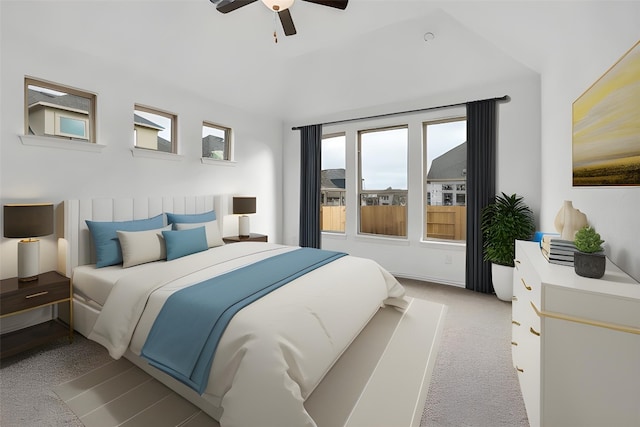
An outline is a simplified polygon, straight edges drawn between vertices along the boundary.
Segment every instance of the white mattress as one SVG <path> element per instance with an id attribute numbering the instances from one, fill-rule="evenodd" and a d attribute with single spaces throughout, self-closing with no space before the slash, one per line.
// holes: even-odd
<path id="1" fill-rule="evenodd" d="M 150 273 L 157 268 L 159 264 L 163 264 L 167 261 L 157 261 L 127 268 L 123 268 L 122 265 L 116 265 L 100 268 L 96 268 L 95 264 L 84 265 L 76 267 L 73 271 L 72 281 L 75 295 L 80 296 L 82 300 L 93 302 L 100 306 L 103 306 L 115 284 L 122 278 L 137 272 L 146 272 Z"/>

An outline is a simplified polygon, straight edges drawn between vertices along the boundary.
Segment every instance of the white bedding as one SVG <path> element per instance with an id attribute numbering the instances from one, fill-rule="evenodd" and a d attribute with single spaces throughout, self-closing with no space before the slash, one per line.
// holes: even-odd
<path id="1" fill-rule="evenodd" d="M 349 345 L 383 303 L 404 307 L 404 289 L 393 277 L 372 260 L 347 256 L 319 268 L 282 287 L 240 311 L 232 320 L 222 337 L 215 356 L 204 398 L 215 406 L 224 408 L 220 422 L 223 427 L 267 426 L 316 426 L 302 404 L 336 360 Z M 154 320 L 168 296 L 177 290 L 216 275 L 295 248 L 275 244 L 246 242 L 239 244 L 227 245 L 171 261 L 153 263 L 153 268 L 133 269 L 125 274 L 105 273 L 118 277 L 89 337 L 105 346 L 113 358 L 120 358 L 128 348 L 138 356 Z"/>

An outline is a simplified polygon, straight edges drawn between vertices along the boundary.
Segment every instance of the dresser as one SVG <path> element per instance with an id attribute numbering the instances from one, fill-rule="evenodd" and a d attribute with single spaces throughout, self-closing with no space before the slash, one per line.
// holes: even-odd
<path id="1" fill-rule="evenodd" d="M 532 427 L 613 426 L 617 427 L 640 426 L 640 284 L 608 260 L 605 275 L 600 279 L 585 278 L 577 275 L 572 268 L 549 263 L 542 255 L 538 242 L 517 241 L 513 288 L 512 317 L 512 352 L 513 364 L 517 372 L 529 421 Z"/>

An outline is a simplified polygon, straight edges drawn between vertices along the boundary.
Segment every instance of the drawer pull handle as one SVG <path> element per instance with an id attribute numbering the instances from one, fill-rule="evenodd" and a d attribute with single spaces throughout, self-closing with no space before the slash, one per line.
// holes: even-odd
<path id="1" fill-rule="evenodd" d="M 532 289 L 532 287 L 527 285 L 524 280 L 525 279 L 521 278 L 521 281 L 524 287 L 529 291 L 533 290 Z"/>
<path id="2" fill-rule="evenodd" d="M 40 292 L 33 294 L 31 294 L 24 297 L 27 299 L 32 298 L 45 295 L 48 294 L 48 291 L 42 291 L 44 292 Z"/>
<path id="3" fill-rule="evenodd" d="M 511 341 L 511 345 L 516 346 L 518 346 L 518 343 L 513 341 Z"/>
<path id="4" fill-rule="evenodd" d="M 520 372 L 524 372 L 524 369 L 521 368 L 516 365 L 516 370 Z"/>
<path id="5" fill-rule="evenodd" d="M 531 326 L 530 328 L 530 332 L 535 335 L 538 336 L 540 336 L 540 332 L 535 331 Z"/>
<path id="6" fill-rule="evenodd" d="M 518 301 L 518 298 L 515 296 L 513 296 L 512 299 L 512 301 Z"/>
<path id="7" fill-rule="evenodd" d="M 512 319 L 512 324 L 517 325 L 515 326 L 519 326 L 521 325 L 520 322 L 513 320 Z"/>

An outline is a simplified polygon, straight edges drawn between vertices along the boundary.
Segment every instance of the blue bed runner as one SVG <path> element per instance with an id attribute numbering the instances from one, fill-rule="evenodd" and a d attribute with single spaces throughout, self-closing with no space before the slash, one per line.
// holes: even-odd
<path id="1" fill-rule="evenodd" d="M 245 306 L 285 284 L 321 266 L 346 255 L 345 253 L 309 248 L 301 248 L 271 257 L 207 280 L 174 293 L 168 298 L 157 317 L 142 350 L 142 356 L 152 365 L 177 379 L 201 394 L 206 388 L 213 359 L 219 340 L 232 317 Z"/>

